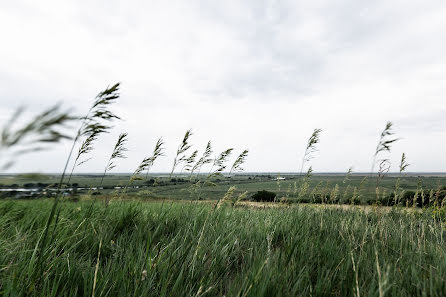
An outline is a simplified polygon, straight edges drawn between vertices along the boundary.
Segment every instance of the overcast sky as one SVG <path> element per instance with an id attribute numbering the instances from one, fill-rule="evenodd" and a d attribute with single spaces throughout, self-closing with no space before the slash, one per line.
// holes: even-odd
<path id="1" fill-rule="evenodd" d="M 233 146 L 237 153 L 248 147 L 250 153 L 245 167 L 247 171 L 298 171 L 307 140 L 314 128 L 323 128 L 319 150 L 311 162 L 315 172 L 345 171 L 351 166 L 357 171 L 369 171 L 379 134 L 387 121 L 394 121 L 396 136 L 403 138 L 394 145 L 390 157 L 395 171 L 402 152 L 406 153 L 410 164 L 409 171 L 446 171 L 446 0 L 394 0 L 360 1 L 356 0 L 268 1 L 253 0 L 249 1 L 146 1 L 0 1 L 0 121 L 4 122 L 18 106 L 25 105 L 33 112 L 38 112 L 58 101 L 80 114 L 87 111 L 95 95 L 109 84 L 122 81 L 121 97 L 113 109 L 126 120 L 118 123 L 112 133 L 105 135 L 97 145 L 91 161 L 79 168 L 77 172 L 97 172 L 102 170 L 118 134 L 125 131 L 129 133 L 128 158 L 117 165 L 116 172 L 131 172 L 152 149 L 158 137 L 163 136 L 167 145 L 167 155 L 154 166 L 153 171 L 169 171 L 173 158 L 173 154 L 185 131 L 192 127 L 194 147 L 202 151 L 208 140 L 212 140 L 217 152 Z M 23 157 L 10 171 L 60 172 L 70 144 L 65 143 L 50 151 Z"/>

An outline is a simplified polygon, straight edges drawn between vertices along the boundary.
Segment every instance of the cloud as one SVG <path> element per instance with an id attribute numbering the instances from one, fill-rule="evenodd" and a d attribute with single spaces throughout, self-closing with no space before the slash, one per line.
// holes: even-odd
<path id="1" fill-rule="evenodd" d="M 402 151 L 407 151 L 413 170 L 442 171 L 446 164 L 441 158 L 446 121 L 443 117 L 446 71 L 446 43 L 443 37 L 446 32 L 446 3 L 439 0 L 386 1 L 360 2 L 351 0 L 298 2 L 292 1 L 180 1 L 158 2 L 136 1 L 48 1 L 13 1 L 0 4 L 0 31 L 2 38 L 0 53 L 0 120 L 4 120 L 20 104 L 27 105 L 31 111 L 37 111 L 62 99 L 79 113 L 85 112 L 93 97 L 109 84 L 119 81 L 123 83 L 121 100 L 115 109 L 127 120 L 117 125 L 115 132 L 107 136 L 96 151 L 98 158 L 85 166 L 85 171 L 100 171 L 103 165 L 99 157 L 106 154 L 121 130 L 129 132 L 132 156 L 121 167 L 121 171 L 131 171 L 161 135 L 165 137 L 171 157 L 177 143 L 187 128 L 195 129 L 194 141 L 198 147 L 204 147 L 208 139 L 213 139 L 219 150 L 236 145 L 240 150 L 248 147 L 252 150 L 246 169 L 256 171 L 296 171 L 308 135 L 316 126 L 324 129 L 319 153 L 314 162 L 315 171 L 342 171 L 352 165 L 358 170 L 368 170 L 378 134 L 387 120 L 392 120 L 404 140 L 395 146 L 393 157 L 396 163 Z M 60 171 L 60 166 L 44 163 L 45 158 L 62 159 L 66 148 L 61 147 L 36 160 L 35 156 L 26 157 L 27 162 L 44 171 Z M 168 171 L 171 159 L 165 158 L 156 170 Z M 423 154 L 427 147 L 418 140 L 434 143 L 435 147 L 428 155 Z M 29 170 L 20 163 L 13 170 Z"/>

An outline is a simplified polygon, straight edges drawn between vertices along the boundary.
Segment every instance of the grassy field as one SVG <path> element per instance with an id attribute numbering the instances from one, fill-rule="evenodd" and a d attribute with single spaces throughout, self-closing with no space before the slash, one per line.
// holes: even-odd
<path id="1" fill-rule="evenodd" d="M 221 199 L 231 186 L 236 186 L 236 193 L 248 192 L 249 196 L 260 190 L 265 190 L 275 192 L 279 198 L 293 195 L 295 184 L 299 187 L 302 181 L 302 177 L 290 175 L 278 184 L 274 179 L 278 175 L 270 174 L 249 174 L 237 176 L 229 179 L 223 177 L 215 181 L 215 186 L 201 187 L 201 198 L 207 200 Z M 166 175 L 149 175 L 147 180 L 141 180 L 133 182 L 137 189 L 129 189 L 125 192 L 138 198 L 161 199 L 175 199 L 182 200 L 195 199 L 189 189 L 192 184 L 187 175 L 177 177 L 173 183 Z M 375 200 L 375 188 L 376 178 L 368 175 L 354 175 L 349 177 L 348 181 L 344 182 L 346 176 L 340 174 L 336 175 L 314 175 L 309 181 L 308 197 L 315 187 L 319 187 L 320 191 L 330 192 L 337 184 L 339 188 L 339 197 L 344 196 L 348 187 L 348 195 L 352 195 L 354 187 L 360 188 L 364 177 L 368 177 L 362 187 L 362 204 Z M 410 174 L 402 176 L 400 184 L 401 190 L 414 191 L 419 187 L 423 189 L 435 189 L 440 185 L 446 185 L 446 176 L 442 175 L 432 176 L 426 175 Z M 28 183 L 57 184 L 60 177 L 56 175 L 47 175 L 37 178 L 33 175 L 2 175 L 0 179 L 0 185 L 7 188 L 13 185 L 20 187 Z M 86 188 L 98 186 L 101 179 L 99 175 L 74 175 L 70 183 Z M 131 175 L 108 175 L 104 180 L 104 186 L 110 188 L 127 185 Z M 391 175 L 380 181 L 380 188 L 382 192 L 392 193 L 399 175 Z M 106 189 L 101 192 L 107 194 L 113 193 L 113 189 Z"/>
<path id="2" fill-rule="evenodd" d="M 52 204 L 52 200 L 34 200 L 30 201 L 0 201 L 0 295 L 7 296 L 278 296 L 446 296 L 446 283 L 444 276 L 446 272 L 445 226 L 433 218 L 431 211 L 411 212 L 396 209 L 383 212 L 380 208 L 365 212 L 354 206 L 351 210 L 333 209 L 308 206 L 294 206 L 289 208 L 259 209 L 224 206 L 214 208 L 211 203 L 167 202 L 140 203 L 132 202 L 112 202 L 109 207 L 90 201 L 61 203 L 57 218 L 49 228 L 48 243 L 41 254 L 37 250 Z"/>

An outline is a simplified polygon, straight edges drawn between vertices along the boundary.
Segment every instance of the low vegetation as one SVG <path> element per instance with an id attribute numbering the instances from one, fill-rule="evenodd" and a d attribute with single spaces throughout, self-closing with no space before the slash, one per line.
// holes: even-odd
<path id="1" fill-rule="evenodd" d="M 46 219 L 52 207 L 52 201 L 33 201 L 24 202 L 0 201 L 0 291 L 2 296 L 74 296 L 344 296 L 445 296 L 446 284 L 443 277 L 446 270 L 445 225 L 428 213 L 389 211 L 391 212 L 327 209 L 300 206 L 287 209 L 274 209 L 254 210 L 222 206 L 217 208 L 206 203 L 154 203 L 114 202 L 108 207 L 90 201 L 77 203 L 63 203 L 54 225 L 54 232 L 45 248 L 45 256 L 41 264 L 37 262 L 38 251 L 36 247 L 46 224 Z"/>

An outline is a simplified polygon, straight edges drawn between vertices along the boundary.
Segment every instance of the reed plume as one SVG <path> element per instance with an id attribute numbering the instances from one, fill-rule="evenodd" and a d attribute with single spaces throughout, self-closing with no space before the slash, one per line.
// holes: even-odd
<path id="1" fill-rule="evenodd" d="M 212 162 L 212 158 L 210 158 L 210 157 L 213 152 L 212 148 L 211 141 L 208 141 L 208 142 L 202 156 L 200 158 L 192 168 L 190 172 L 190 179 L 192 179 L 192 175 L 196 170 L 197 172 L 197 177 L 201 170 L 201 167 L 204 165 Z"/>
<path id="2" fill-rule="evenodd" d="M 309 161 L 313 158 L 313 153 L 317 151 L 317 147 L 316 146 L 320 141 L 320 134 L 322 131 L 322 129 L 316 129 L 315 128 L 312 134 L 308 140 L 307 144 L 302 161 L 300 172 L 300 175 L 302 175 L 304 164 Z"/>
<path id="3" fill-rule="evenodd" d="M 298 200 L 301 200 L 307 194 L 309 187 L 309 181 L 312 175 L 313 170 L 312 167 L 313 166 L 310 166 L 307 171 L 307 172 L 304 177 L 303 181 L 301 184 L 298 195 Z"/>
<path id="4" fill-rule="evenodd" d="M 353 171 L 353 167 L 349 167 L 349 168 L 344 178 L 343 183 L 344 184 L 346 184 L 349 180 L 350 182 L 350 179 L 352 175 Z"/>
<path id="5" fill-rule="evenodd" d="M 397 205 L 401 194 L 400 188 L 400 184 L 403 172 L 406 171 L 407 168 L 410 164 L 407 163 L 405 153 L 403 153 L 401 159 L 399 167 L 399 175 L 395 184 L 394 197 L 394 204 Z"/>
<path id="6" fill-rule="evenodd" d="M 145 171 L 147 171 L 146 174 L 146 179 L 150 169 L 153 165 L 156 159 L 161 156 L 164 156 L 164 142 L 162 138 L 159 138 L 157 142 L 153 151 L 152 155 L 148 157 L 145 157 L 136 169 L 132 175 L 129 183 L 133 183 L 134 180 L 141 179 L 140 174 Z"/>
<path id="7" fill-rule="evenodd" d="M 126 158 L 125 153 L 128 149 L 125 146 L 126 143 L 128 139 L 127 140 L 128 133 L 121 133 L 118 137 L 118 139 L 115 145 L 112 153 L 104 170 L 99 187 L 98 186 L 99 189 L 102 185 L 107 172 L 111 171 L 112 169 L 116 167 L 116 160 Z"/>
<path id="8" fill-rule="evenodd" d="M 332 204 L 337 202 L 338 200 L 339 191 L 339 187 L 337 183 L 330 193 L 330 201 Z"/>
<path id="9" fill-rule="evenodd" d="M 183 163 L 186 159 L 185 153 L 192 145 L 189 144 L 189 139 L 193 134 L 191 129 L 187 130 L 180 145 L 178 146 L 176 154 L 172 168 L 169 178 L 171 179 L 175 169 L 179 164 Z"/>
<path id="10" fill-rule="evenodd" d="M 374 172 L 377 161 L 379 161 L 379 166 L 378 175 L 376 181 L 375 189 L 376 197 L 376 202 L 378 201 L 379 193 L 379 185 L 380 181 L 384 178 L 385 174 L 390 170 L 390 163 L 389 159 L 385 158 L 378 160 L 377 159 L 380 154 L 385 152 L 390 153 L 392 144 L 400 139 L 394 137 L 393 129 L 393 123 L 389 120 L 381 133 L 379 139 L 378 144 L 377 144 L 373 158 L 371 170 L 370 177 L 372 177 Z"/>
<path id="11" fill-rule="evenodd" d="M 228 190 L 223 197 L 223 198 L 218 200 L 216 206 L 217 209 L 221 207 L 221 205 L 227 202 L 230 202 L 232 206 L 235 203 L 234 198 L 234 194 L 236 190 L 236 188 L 235 186 L 231 186 Z"/>
<path id="12" fill-rule="evenodd" d="M 378 202 L 379 198 L 379 186 L 381 181 L 389 171 L 391 166 L 391 164 L 389 160 L 387 159 L 382 159 L 381 161 L 380 159 L 378 174 L 376 181 L 376 185 L 375 189 L 376 195 L 376 202 Z"/>
<path id="13" fill-rule="evenodd" d="M 201 199 L 201 194 L 202 186 L 210 185 L 211 186 L 215 186 L 216 184 L 212 182 L 212 179 L 222 175 L 222 173 L 226 167 L 225 163 L 226 163 L 231 154 L 234 149 L 230 148 L 222 152 L 217 156 L 209 162 L 212 162 L 212 166 L 206 177 L 203 181 L 199 180 L 196 182 L 191 184 L 189 188 L 191 195 L 195 193 L 197 197 L 197 201 Z M 207 158 L 203 158 L 204 162 L 208 163 Z M 207 148 L 211 146 L 209 141 Z M 204 155 L 206 155 L 206 151 L 205 153 Z"/>
<path id="14" fill-rule="evenodd" d="M 349 182 L 352 175 L 353 169 L 353 167 L 349 167 L 349 168 L 344 178 L 342 183 L 345 185 L 348 181 Z M 350 185 L 348 183 L 347 186 L 344 191 L 342 201 L 343 203 L 348 201 L 347 197 L 350 189 Z"/>
<path id="15" fill-rule="evenodd" d="M 85 116 L 81 118 L 82 123 L 73 142 L 71 151 L 68 157 L 64 171 L 64 173 L 68 164 L 77 141 L 83 137 L 86 137 L 79 149 L 67 182 L 68 184 L 72 177 L 75 168 L 80 165 L 83 164 L 89 160 L 88 158 L 78 163 L 81 156 L 91 152 L 94 148 L 92 143 L 97 139 L 100 134 L 107 133 L 112 127 L 109 123 L 117 119 L 117 120 L 122 119 L 107 108 L 119 98 L 119 89 L 120 83 L 116 83 L 116 84 L 99 93 L 95 98 L 95 100 Z M 60 182 L 63 183 L 63 177 Z"/>
<path id="16" fill-rule="evenodd" d="M 69 177 L 68 182 L 69 183 L 70 181 L 75 168 L 89 161 L 92 158 L 88 158 L 81 160 L 80 160 L 83 155 L 86 155 L 90 153 L 94 148 L 93 144 L 97 139 L 99 135 L 105 131 L 100 128 L 97 128 L 99 129 L 93 131 L 90 135 L 88 135 L 82 143 L 78 150 L 78 152 L 73 164 Z"/>
<path id="17" fill-rule="evenodd" d="M 222 173 L 226 167 L 226 165 L 225 165 L 229 158 L 234 148 L 230 148 L 222 152 L 216 157 L 215 157 L 213 161 L 212 166 L 206 179 L 207 181 L 218 176 L 222 175 Z"/>
<path id="18" fill-rule="evenodd" d="M 394 138 L 393 136 L 394 134 L 392 130 L 393 126 L 393 123 L 389 121 L 390 122 L 387 122 L 385 127 L 383 131 L 381 132 L 378 144 L 377 145 L 373 158 L 371 173 L 373 174 L 376 163 L 377 158 L 378 156 L 381 152 L 389 152 L 390 154 L 391 149 L 391 145 L 398 140 L 400 139 L 398 138 Z"/>
<path id="19" fill-rule="evenodd" d="M 198 150 L 196 150 L 192 152 L 190 156 L 185 159 L 184 164 L 184 165 L 181 170 L 180 174 L 184 171 L 191 171 L 193 166 L 192 164 L 195 163 L 195 160 L 198 154 Z"/>
<path id="20" fill-rule="evenodd" d="M 164 156 L 165 156 L 164 152 L 165 148 L 164 147 L 164 141 L 161 136 L 157 141 L 151 156 L 143 160 L 142 164 L 143 166 L 143 171 L 146 171 L 146 180 L 148 179 L 148 175 L 150 170 L 154 163 L 159 157 Z"/>
<path id="21" fill-rule="evenodd" d="M 236 159 L 231 167 L 230 171 L 229 172 L 228 177 L 231 177 L 231 173 L 234 172 L 240 172 L 245 170 L 241 167 L 245 162 L 249 151 L 248 150 L 244 150 Z"/>
<path id="22" fill-rule="evenodd" d="M 1 130 L 0 139 L 0 153 L 7 153 L 12 155 L 6 163 L 0 166 L 0 169 L 7 169 L 13 165 L 16 157 L 25 154 L 44 150 L 48 148 L 47 144 L 53 143 L 57 143 L 65 139 L 72 139 L 65 130 L 69 128 L 68 124 L 78 119 L 67 111 L 62 110 L 60 104 L 56 104 L 37 115 L 20 127 L 15 128 L 16 123 L 23 114 L 26 109 L 22 107 L 17 109 Z"/>

